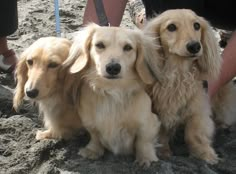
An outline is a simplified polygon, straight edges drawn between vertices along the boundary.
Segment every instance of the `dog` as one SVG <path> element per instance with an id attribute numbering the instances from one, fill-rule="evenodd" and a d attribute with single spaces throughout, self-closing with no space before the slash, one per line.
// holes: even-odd
<path id="1" fill-rule="evenodd" d="M 38 105 L 39 111 L 44 117 L 44 123 L 47 130 L 43 131 L 38 130 L 36 137 L 37 140 L 54 138 L 57 139 L 67 139 L 73 136 L 77 130 L 81 128 L 81 121 L 76 109 L 70 101 L 69 92 L 71 89 L 70 85 L 74 81 L 73 76 L 69 75 L 68 70 L 62 68 L 62 63 L 67 59 L 71 45 L 71 41 L 64 38 L 48 37 L 44 37 L 37 40 L 22 53 L 16 68 L 16 76 L 17 82 L 13 102 L 13 106 L 17 111 L 24 98 L 34 102 Z"/>
<path id="2" fill-rule="evenodd" d="M 156 55 L 156 47 L 153 38 L 145 37 L 141 31 L 137 31 L 116 27 L 101 27 L 95 24 L 90 24 L 81 31 L 84 38 L 75 39 L 68 57 L 66 65 L 71 64 L 67 62 L 73 62 L 70 68 L 70 73 L 80 73 L 81 83 L 78 101 L 78 112 L 81 118 L 83 126 L 90 132 L 91 139 L 86 147 L 80 149 L 79 154 L 83 157 L 91 159 L 96 159 L 102 156 L 105 148 L 116 154 L 131 154 L 135 153 L 136 161 L 143 166 L 148 166 L 153 162 L 158 160 L 155 149 L 155 144 L 160 124 L 156 115 L 151 112 L 151 99 L 145 91 L 144 86 L 146 84 L 152 83 L 152 78 L 144 61 L 144 57 Z"/>
<path id="3" fill-rule="evenodd" d="M 190 154 L 211 164 L 217 163 L 219 159 L 211 144 L 215 130 L 213 121 L 211 117 L 212 114 L 207 92 L 203 88 L 203 80 L 215 79 L 219 74 L 222 61 L 216 39 L 209 23 L 203 18 L 197 15 L 193 11 L 186 9 L 177 9 L 173 10 L 167 10 L 148 22 L 144 30 L 145 35 L 155 37 L 157 43 L 161 46 L 156 50 L 160 56 L 145 60 L 157 81 L 147 89 L 152 99 L 153 105 L 153 112 L 157 114 L 161 122 L 161 126 L 159 134 L 160 145 L 162 143 L 161 154 L 162 157 L 170 157 L 172 153 L 169 146 L 169 140 L 174 135 L 175 131 L 180 125 L 184 125 L 185 132 L 184 137 L 185 141 L 189 148 Z"/>
<path id="4" fill-rule="evenodd" d="M 236 110 L 235 106 L 236 100 L 236 88 L 235 83 L 234 81 L 230 81 L 218 90 L 216 94 L 213 97 L 212 95 L 211 103 L 213 114 L 213 118 L 216 124 L 216 128 L 219 129 L 228 129 L 228 128 L 236 123 Z"/>

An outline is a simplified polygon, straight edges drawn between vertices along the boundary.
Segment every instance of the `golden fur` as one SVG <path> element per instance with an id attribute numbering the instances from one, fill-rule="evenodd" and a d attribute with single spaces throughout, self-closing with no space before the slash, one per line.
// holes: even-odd
<path id="1" fill-rule="evenodd" d="M 47 130 L 43 131 L 38 131 L 36 135 L 36 139 L 59 138 L 68 138 L 74 134 L 76 129 L 81 128 L 81 122 L 76 110 L 70 102 L 67 93 L 70 87 L 69 88 L 70 81 L 74 81 L 72 75 L 68 76 L 67 70 L 62 68 L 62 64 L 68 56 L 71 44 L 69 40 L 61 38 L 51 37 L 44 37 L 46 38 L 41 38 L 36 41 L 28 48 L 23 52 L 17 65 L 16 70 L 17 85 L 13 101 L 16 111 L 21 104 L 24 97 L 32 101 L 36 102 L 39 108 L 39 112 L 43 114 L 44 118 L 44 123 Z"/>
<path id="2" fill-rule="evenodd" d="M 216 78 L 219 74 L 221 63 L 221 59 L 218 46 L 212 30 L 207 21 L 200 17 L 190 10 L 184 9 L 177 9 L 164 12 L 149 22 L 144 30 L 146 35 L 150 35 L 156 38 L 156 42 L 162 46 L 157 51 L 162 57 L 153 57 L 147 61 L 157 81 L 148 89 L 153 102 L 153 110 L 159 117 L 162 125 L 159 133 L 160 143 L 163 145 L 161 153 L 165 157 L 171 156 L 171 151 L 169 147 L 169 139 L 179 125 L 185 125 L 185 140 L 192 155 L 204 160 L 209 163 L 213 164 L 218 162 L 218 157 L 211 145 L 214 132 L 214 124 L 211 118 L 211 110 L 207 93 L 203 88 L 202 81 Z M 161 72 L 156 72 L 156 69 Z"/>
<path id="3" fill-rule="evenodd" d="M 217 128 L 227 128 L 232 125 L 236 123 L 236 109 L 235 105 L 236 101 L 236 87 L 233 81 L 231 81 L 228 83 L 220 89 L 219 90 L 212 98 L 212 107 L 214 119 L 215 123 L 216 121 Z"/>
<path id="4" fill-rule="evenodd" d="M 158 160 L 155 151 L 154 143 L 159 129 L 159 122 L 155 114 L 151 113 L 151 100 L 143 88 L 144 83 L 151 83 L 152 81 L 144 62 L 144 56 L 151 57 L 155 52 L 156 47 L 151 39 L 144 36 L 141 31 L 134 31 L 127 29 L 112 27 L 100 27 L 94 24 L 90 24 L 83 31 L 84 38 L 76 40 L 72 46 L 68 62 L 74 62 L 70 69 L 70 73 L 77 73 L 82 74 L 82 85 L 80 90 L 80 94 L 78 102 L 78 109 L 83 125 L 89 132 L 91 136 L 91 140 L 87 146 L 80 150 L 79 154 L 86 158 L 95 159 L 103 155 L 104 147 L 116 154 L 126 154 L 135 153 L 137 162 L 141 165 L 149 166 L 151 162 Z M 121 69 L 117 74 L 110 74 L 109 68 L 106 68 L 111 64 L 119 64 Z"/>

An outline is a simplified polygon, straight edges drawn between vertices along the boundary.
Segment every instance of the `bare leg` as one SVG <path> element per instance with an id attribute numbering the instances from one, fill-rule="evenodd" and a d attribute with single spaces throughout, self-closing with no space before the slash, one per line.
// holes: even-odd
<path id="1" fill-rule="evenodd" d="M 7 42 L 7 38 L 5 37 L 0 37 L 0 55 L 7 52 L 9 50 Z M 4 62 L 5 63 L 11 65 L 16 63 L 17 59 L 15 55 L 15 54 L 11 56 L 10 56 L 3 60 Z"/>
<path id="2" fill-rule="evenodd" d="M 121 22 L 123 15 L 127 2 L 127 0 L 103 0 L 104 7 L 108 20 L 112 27 L 113 26 L 119 26 Z M 93 0 L 88 0 L 87 3 L 84 14 L 83 24 L 86 24 L 90 22 L 93 22 L 98 24 L 98 20 L 94 4 Z"/>
<path id="3" fill-rule="evenodd" d="M 236 51 L 235 47 L 236 43 L 236 32 L 234 32 L 228 44 L 224 50 L 222 55 L 223 59 L 223 63 L 222 65 L 221 72 L 217 80 L 209 82 L 208 89 L 210 97 L 214 96 L 217 91 L 228 82 L 235 76 L 236 76 Z"/>

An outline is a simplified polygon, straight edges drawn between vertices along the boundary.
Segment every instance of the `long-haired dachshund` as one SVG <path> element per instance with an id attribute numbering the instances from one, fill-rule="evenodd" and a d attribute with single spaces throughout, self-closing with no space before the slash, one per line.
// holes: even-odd
<path id="1" fill-rule="evenodd" d="M 68 74 L 68 70 L 62 68 L 62 64 L 66 59 L 70 50 L 71 42 L 68 40 L 63 38 L 49 37 L 45 37 L 39 39 L 23 52 L 17 65 L 16 70 L 16 74 L 17 84 L 13 101 L 14 108 L 17 110 L 24 98 L 37 103 L 40 113 L 43 114 L 45 126 L 47 130 L 37 132 L 36 139 L 59 138 L 70 138 L 81 126 L 81 122 L 76 110 L 70 101 L 69 96 L 70 85 L 73 81 L 73 75 Z"/>
<path id="2" fill-rule="evenodd" d="M 157 43 L 161 45 L 156 51 L 162 56 L 153 57 L 150 59 L 146 59 L 151 70 L 157 81 L 149 88 L 149 93 L 152 99 L 154 112 L 158 114 L 162 124 L 159 135 L 160 142 L 163 146 L 161 151 L 163 156 L 170 156 L 171 152 L 169 146 L 169 140 L 179 125 L 185 125 L 185 140 L 189 148 L 191 154 L 196 157 L 202 159 L 211 164 L 217 163 L 218 159 L 217 155 L 211 145 L 212 140 L 214 133 L 214 124 L 211 115 L 211 109 L 208 98 L 207 92 L 203 88 L 202 81 L 216 78 L 220 71 L 221 63 L 221 59 L 216 39 L 211 27 L 207 21 L 201 17 L 197 16 L 193 11 L 185 9 L 179 9 L 175 10 L 169 10 L 164 12 L 149 22 L 144 30 L 145 34 L 155 37 Z"/>
<path id="3" fill-rule="evenodd" d="M 136 157 L 136 161 L 141 165 L 149 166 L 151 162 L 158 160 L 155 150 L 155 142 L 159 128 L 159 122 L 157 116 L 151 112 L 151 100 L 145 91 L 144 84 L 152 83 L 152 78 L 147 71 L 149 71 L 144 61 L 144 57 L 151 57 L 156 55 L 156 47 L 153 40 L 149 37 L 145 37 L 141 31 L 136 31 L 114 27 L 100 27 L 94 24 L 91 24 L 82 31 L 84 37 L 75 41 L 71 48 L 70 54 L 67 63 L 72 61 L 73 63 L 70 69 L 70 73 L 77 73 L 81 74 L 82 78 L 78 101 L 78 111 L 84 127 L 88 130 L 91 136 L 91 140 L 87 146 L 80 150 L 79 154 L 86 158 L 95 159 L 103 155 L 105 148 L 116 154 L 129 154 L 134 153 Z"/>

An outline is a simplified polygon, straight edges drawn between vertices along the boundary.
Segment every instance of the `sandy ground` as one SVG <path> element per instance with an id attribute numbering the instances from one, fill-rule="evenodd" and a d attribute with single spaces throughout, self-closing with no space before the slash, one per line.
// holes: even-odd
<path id="1" fill-rule="evenodd" d="M 41 119 L 38 115 L 36 109 L 25 103 L 19 113 L 14 112 L 12 108 L 12 90 L 14 87 L 14 78 L 10 75 L 0 74 L 0 174 L 236 174 L 236 127 L 233 126 L 227 130 L 222 130 L 217 132 L 214 143 L 214 147 L 222 159 L 220 163 L 214 166 L 208 165 L 204 162 L 189 156 L 188 152 L 180 132 L 172 144 L 174 152 L 174 156 L 167 160 L 161 160 L 153 165 L 148 169 L 144 169 L 137 166 L 133 163 L 135 157 L 131 156 L 115 156 L 107 151 L 102 159 L 94 161 L 83 159 L 77 155 L 78 150 L 88 142 L 88 136 L 85 134 L 79 134 L 77 138 L 69 141 L 58 141 L 54 140 L 38 141 L 35 140 L 35 134 L 36 130 L 42 128 L 42 124 Z M 9 37 L 10 46 L 16 51 L 18 55 L 27 47 L 38 38 L 45 36 L 56 36 L 55 27 L 54 8 L 53 1 L 45 0 L 18 0 L 19 10 L 19 28 L 16 33 Z M 86 0 L 64 0 L 60 2 L 61 30 L 67 36 L 79 29 L 82 23 L 83 12 Z M 133 28 L 134 26 L 129 17 L 128 11 L 126 11 L 122 22 L 123 27 Z"/>

